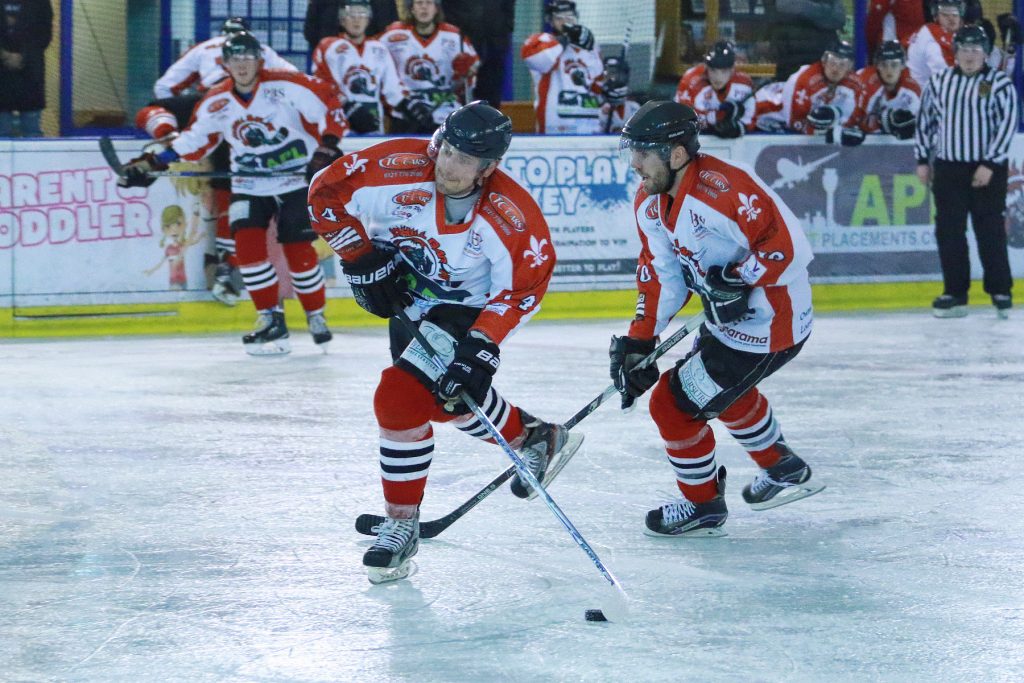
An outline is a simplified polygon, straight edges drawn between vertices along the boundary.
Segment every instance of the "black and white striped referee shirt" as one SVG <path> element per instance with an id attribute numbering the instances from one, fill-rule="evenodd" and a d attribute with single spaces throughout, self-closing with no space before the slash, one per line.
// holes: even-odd
<path id="1" fill-rule="evenodd" d="M 986 66 L 972 76 L 963 75 L 959 67 L 950 67 L 932 76 L 924 89 L 916 132 L 915 154 L 918 163 L 928 163 L 930 155 L 945 161 L 964 162 L 984 162 L 990 165 L 1004 164 L 1007 160 L 1009 147 L 1019 119 L 1017 93 L 1010 78 L 1002 71 Z"/>

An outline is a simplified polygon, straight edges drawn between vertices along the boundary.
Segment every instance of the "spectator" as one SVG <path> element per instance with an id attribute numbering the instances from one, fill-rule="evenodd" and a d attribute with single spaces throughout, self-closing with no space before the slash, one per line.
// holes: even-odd
<path id="1" fill-rule="evenodd" d="M 486 101 L 495 108 L 500 107 L 505 76 L 505 61 L 511 42 L 511 36 L 514 29 L 515 0 L 445 0 L 444 6 L 447 19 L 461 30 L 473 45 L 481 60 L 474 94 L 474 98 Z"/>
<path id="2" fill-rule="evenodd" d="M 824 51 L 838 40 L 840 30 L 844 27 L 846 16 L 842 0 L 776 0 L 770 35 L 776 54 L 776 80 L 783 81 L 802 66 L 818 60 Z"/>
<path id="3" fill-rule="evenodd" d="M 905 53 L 899 41 L 891 40 L 883 43 L 875 54 L 874 64 L 857 71 L 857 78 L 863 85 L 861 110 L 866 112 L 860 127 L 867 133 L 879 133 L 890 134 L 902 141 L 914 137 L 917 116 L 920 108 L 921 86 L 910 77 L 906 64 Z"/>
<path id="4" fill-rule="evenodd" d="M 869 53 L 875 54 L 883 41 L 895 38 L 905 49 L 912 36 L 916 32 L 925 24 L 924 8 L 921 0 L 872 0 L 868 6 L 865 30 L 867 44 Z M 886 31 L 885 21 L 887 17 L 891 17 L 894 31 Z"/>
<path id="5" fill-rule="evenodd" d="M 323 38 L 340 34 L 339 19 L 339 13 L 342 4 L 340 0 L 310 0 L 307 9 L 303 32 L 312 52 Z M 367 36 L 375 36 L 381 33 L 392 23 L 400 19 L 395 0 L 370 0 L 372 16 L 366 32 Z"/>
<path id="6" fill-rule="evenodd" d="M 703 62 L 686 71 L 680 80 L 675 97 L 675 102 L 692 107 L 697 115 L 703 132 L 710 133 L 723 138 L 736 138 L 741 136 L 752 123 L 755 109 L 752 99 L 753 91 L 753 82 L 747 74 L 735 72 L 736 54 L 735 46 L 730 41 L 718 41 L 705 56 Z"/>
<path id="7" fill-rule="evenodd" d="M 953 39 L 956 32 L 962 27 L 966 4 L 961 0 L 937 0 L 932 7 L 933 21 L 924 25 L 911 38 L 907 53 L 907 65 L 914 80 L 921 85 L 926 84 L 931 76 L 954 64 Z"/>
<path id="8" fill-rule="evenodd" d="M 14 135 L 16 119 L 20 135 L 26 137 L 41 137 L 40 117 L 45 105 L 45 76 L 44 53 L 52 38 L 53 11 L 49 0 L 4 0 L 0 5 L 0 84 L 0 138 Z"/>

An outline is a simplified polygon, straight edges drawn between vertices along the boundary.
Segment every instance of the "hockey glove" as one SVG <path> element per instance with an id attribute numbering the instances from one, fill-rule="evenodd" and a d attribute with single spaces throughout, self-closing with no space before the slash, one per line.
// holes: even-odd
<path id="1" fill-rule="evenodd" d="M 621 406 L 623 410 L 632 406 L 636 399 L 656 384 L 660 376 L 656 362 L 644 368 L 637 367 L 646 356 L 653 352 L 656 344 L 656 339 L 645 340 L 628 337 L 612 336 L 609 352 L 610 356 L 610 374 L 616 388 L 621 395 Z"/>
<path id="2" fill-rule="evenodd" d="M 718 108 L 719 116 L 719 120 L 726 120 L 734 122 L 739 122 L 742 118 L 745 112 L 745 108 L 742 102 L 727 101 L 720 104 Z"/>
<path id="3" fill-rule="evenodd" d="M 1013 14 L 1005 13 L 997 16 L 997 23 L 1003 44 L 1009 46 L 1021 45 L 1021 28 L 1019 20 Z"/>
<path id="4" fill-rule="evenodd" d="M 808 125 L 812 128 L 819 131 L 825 131 L 840 122 L 841 112 L 837 106 L 816 106 L 807 116 L 806 120 Z"/>
<path id="5" fill-rule="evenodd" d="M 375 104 L 363 102 L 351 102 L 346 105 L 345 114 L 351 128 L 357 134 L 375 133 L 380 130 L 380 121 L 378 115 L 377 108 Z"/>
<path id="6" fill-rule="evenodd" d="M 843 146 L 852 147 L 857 146 L 864 142 L 866 136 L 863 130 L 858 127 L 845 127 L 841 129 L 840 136 L 840 144 Z"/>
<path id="7" fill-rule="evenodd" d="M 452 67 L 454 78 L 461 80 L 465 80 L 469 75 L 476 61 L 474 56 L 464 52 L 461 52 L 455 56 L 452 62 Z"/>
<path id="8" fill-rule="evenodd" d="M 339 139 L 332 135 L 324 135 L 320 145 L 316 149 L 312 155 L 306 167 L 305 177 L 308 184 L 315 174 L 331 165 L 336 159 L 341 157 L 342 153 L 338 146 Z"/>
<path id="9" fill-rule="evenodd" d="M 406 307 L 413 301 L 407 290 L 407 284 L 402 277 L 392 252 L 376 249 L 368 254 L 350 263 L 342 262 L 342 270 L 357 302 L 363 309 L 380 318 L 391 318 L 396 306 Z"/>
<path id="10" fill-rule="evenodd" d="M 158 179 L 148 174 L 154 171 L 164 171 L 168 169 L 168 165 L 160 160 L 154 153 L 148 152 L 129 161 L 123 168 L 123 175 L 118 181 L 118 185 L 122 187 L 149 187 Z"/>
<path id="11" fill-rule="evenodd" d="M 484 403 L 494 375 L 500 364 L 499 347 L 480 332 L 471 331 L 469 335 L 456 343 L 454 358 L 443 375 L 437 380 L 435 391 L 438 398 L 446 404 L 458 403 L 463 392 L 467 394 L 478 404 Z M 446 406 L 447 411 L 455 406 Z"/>
<path id="12" fill-rule="evenodd" d="M 593 49 L 594 45 L 594 37 L 592 32 L 584 26 L 580 25 L 567 25 L 563 27 L 563 32 L 569 43 L 578 47 L 583 50 L 589 51 Z"/>
<path id="13" fill-rule="evenodd" d="M 705 285 L 701 294 L 707 319 L 718 326 L 734 322 L 742 318 L 748 311 L 748 305 L 751 288 L 735 272 L 735 267 L 731 265 L 724 268 L 717 266 L 709 266 L 705 279 Z"/>
<path id="14" fill-rule="evenodd" d="M 397 105 L 396 110 L 416 131 L 428 132 L 432 132 L 436 127 L 433 120 L 433 113 L 434 109 L 430 104 L 423 100 L 418 98 L 406 98 Z"/>
<path id="15" fill-rule="evenodd" d="M 727 139 L 732 139 L 741 137 L 744 133 L 744 128 L 742 124 L 735 120 L 729 119 L 722 119 L 715 124 L 713 131 L 716 136 Z"/>
<path id="16" fill-rule="evenodd" d="M 881 125 L 883 132 L 890 134 L 901 140 L 905 140 L 914 137 L 916 130 L 916 119 L 912 111 L 904 109 L 887 109 L 882 113 L 881 120 Z"/>

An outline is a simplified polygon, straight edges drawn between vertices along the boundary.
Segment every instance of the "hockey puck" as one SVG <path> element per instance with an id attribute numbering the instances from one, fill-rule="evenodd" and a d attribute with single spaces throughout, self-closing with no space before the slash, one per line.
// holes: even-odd
<path id="1" fill-rule="evenodd" d="M 585 617 L 586 621 L 597 622 L 606 622 L 608 621 L 601 609 L 589 609 L 585 611 Z"/>

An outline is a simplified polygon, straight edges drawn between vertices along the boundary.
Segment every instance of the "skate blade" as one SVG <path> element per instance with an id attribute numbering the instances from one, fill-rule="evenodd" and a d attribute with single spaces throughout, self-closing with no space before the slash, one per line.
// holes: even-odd
<path id="1" fill-rule="evenodd" d="M 268 356 L 285 355 L 291 352 L 290 343 L 287 338 L 282 338 L 271 342 L 244 344 L 246 353 L 253 356 Z"/>
<path id="2" fill-rule="evenodd" d="M 407 560 L 397 567 L 391 568 L 367 567 L 368 579 L 371 584 L 378 585 L 394 582 L 407 578 L 415 574 L 417 567 L 416 563 L 411 560 Z"/>
<path id="3" fill-rule="evenodd" d="M 937 318 L 955 318 L 966 317 L 968 314 L 968 308 L 965 306 L 956 306 L 950 309 L 933 309 L 933 315 Z"/>
<path id="4" fill-rule="evenodd" d="M 772 498 L 764 502 L 750 504 L 751 509 L 758 511 L 767 510 L 800 500 L 816 494 L 825 489 L 827 485 L 821 484 L 813 484 L 805 483 L 788 487 Z"/>
<path id="5" fill-rule="evenodd" d="M 678 533 L 661 533 L 644 527 L 643 532 L 647 536 L 655 538 L 708 538 L 723 537 L 729 535 L 726 531 L 720 527 L 704 528 Z"/>
<path id="6" fill-rule="evenodd" d="M 1010 318 L 1010 314 L 1009 310 L 1003 309 L 997 309 L 996 311 L 998 319 L 1006 320 Z"/>
<path id="7" fill-rule="evenodd" d="M 557 459 L 550 463 L 548 470 L 545 472 L 544 479 L 541 483 L 547 488 L 553 481 L 579 449 L 584 441 L 585 435 L 581 434 L 574 434 L 570 432 L 568 439 L 562 449 L 556 454 Z M 525 500 L 531 500 L 537 497 L 538 493 L 529 486 L 529 492 Z"/>

